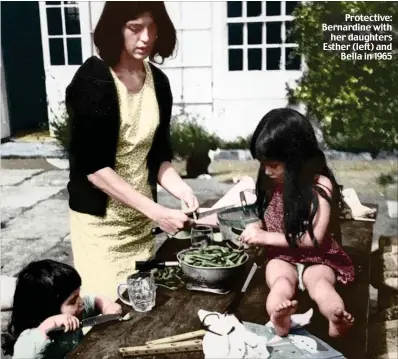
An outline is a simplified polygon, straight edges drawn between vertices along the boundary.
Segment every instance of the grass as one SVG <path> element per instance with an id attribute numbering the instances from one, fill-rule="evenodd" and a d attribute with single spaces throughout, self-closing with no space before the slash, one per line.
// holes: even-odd
<path id="1" fill-rule="evenodd" d="M 393 200 L 397 200 L 398 196 L 397 179 L 398 172 L 397 165 L 397 160 L 374 160 L 370 161 L 360 160 L 337 160 L 328 162 L 334 172 L 338 182 L 346 188 L 353 187 L 359 195 L 377 197 Z M 232 161 L 225 160 L 213 162 L 210 166 L 213 178 L 223 182 L 230 182 L 232 178 L 247 175 L 255 179 L 257 175 L 258 165 L 258 161 Z M 378 178 L 383 174 L 391 174 L 395 179 L 395 183 L 391 185 L 386 186 L 385 189 L 378 184 Z M 175 162 L 174 165 L 181 175 L 185 175 L 185 161 Z"/>

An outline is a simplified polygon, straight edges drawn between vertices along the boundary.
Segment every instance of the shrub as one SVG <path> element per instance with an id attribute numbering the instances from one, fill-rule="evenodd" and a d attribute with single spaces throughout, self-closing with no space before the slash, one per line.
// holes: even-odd
<path id="1" fill-rule="evenodd" d="M 60 115 L 55 114 L 53 110 L 50 110 L 53 115 L 53 120 L 51 124 L 53 135 L 58 141 L 62 147 L 67 156 L 70 135 L 69 132 L 69 125 L 68 116 L 63 102 L 59 104 L 60 111 Z"/>
<path id="2" fill-rule="evenodd" d="M 220 148 L 225 149 L 249 149 L 251 139 L 252 135 L 251 135 L 244 137 L 240 136 L 235 139 L 236 140 L 228 141 L 223 141 L 223 142 L 220 147 Z"/>
<path id="3" fill-rule="evenodd" d="M 199 118 L 188 115 L 180 115 L 172 117 L 171 128 L 171 139 L 174 152 L 177 158 L 181 159 L 185 159 L 194 152 L 199 153 L 207 153 L 209 149 L 215 150 L 216 148 L 229 149 L 248 149 L 250 138 L 239 137 L 233 141 L 224 141 L 217 135 L 209 132 L 200 122 Z M 51 124 L 54 137 L 59 141 L 65 152 L 67 154 L 70 132 L 69 134 L 68 118 L 66 110 L 62 110 L 61 115 L 57 115 L 52 111 L 54 119 Z M 64 108 L 62 102 L 59 108 Z"/>
<path id="4" fill-rule="evenodd" d="M 392 16 L 392 22 L 387 23 L 393 26 L 393 31 L 383 33 L 393 35 L 393 43 L 395 48 L 397 43 L 398 2 L 354 1 L 356 2 L 340 1 L 338 2 L 312 2 L 304 3 L 297 8 L 294 13 L 295 19 L 291 35 L 298 44 L 297 54 L 303 55 L 308 69 L 297 83 L 297 88 L 288 87 L 288 95 L 291 103 L 304 102 L 307 106 L 309 114 L 320 122 L 326 143 L 331 147 L 339 150 L 360 151 L 368 151 L 376 153 L 380 150 L 390 150 L 398 148 L 398 62 L 394 53 L 392 59 L 382 60 L 342 60 L 339 52 L 323 51 L 323 43 L 327 41 L 322 30 L 322 24 L 339 24 L 344 23 L 344 14 L 361 15 L 370 15 L 379 14 Z"/>
<path id="5" fill-rule="evenodd" d="M 206 152 L 210 149 L 215 149 L 221 146 L 223 142 L 220 137 L 207 131 L 205 127 L 201 124 L 199 119 L 193 116 L 183 114 L 183 115 L 174 116 L 172 120 L 171 129 L 172 148 L 176 156 L 180 158 L 186 158 L 194 152 L 198 153 L 202 152 Z"/>

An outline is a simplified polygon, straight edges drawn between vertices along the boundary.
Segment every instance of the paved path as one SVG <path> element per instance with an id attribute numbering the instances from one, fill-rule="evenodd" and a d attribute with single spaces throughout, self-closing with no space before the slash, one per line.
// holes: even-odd
<path id="1" fill-rule="evenodd" d="M 7 164 L 2 168 L 0 177 L 1 193 L 1 221 L 2 225 L 1 242 L 1 271 L 3 275 L 14 276 L 27 262 L 41 258 L 50 258 L 68 263 L 72 263 L 69 233 L 68 204 L 68 194 L 66 188 L 69 172 L 65 170 L 60 170 L 44 164 L 42 160 L 7 160 Z M 187 180 L 197 194 L 199 201 L 203 202 L 208 199 L 220 198 L 233 185 L 220 183 L 212 180 Z M 180 202 L 164 191 L 158 193 L 160 203 L 173 208 L 179 208 Z M 25 167 L 33 167 L 33 169 L 20 169 L 20 161 L 24 161 Z"/>

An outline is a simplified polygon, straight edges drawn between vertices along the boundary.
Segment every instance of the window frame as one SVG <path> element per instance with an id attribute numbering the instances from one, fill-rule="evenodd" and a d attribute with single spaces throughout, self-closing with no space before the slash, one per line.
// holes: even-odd
<path id="1" fill-rule="evenodd" d="M 286 22 L 292 21 L 295 17 L 291 15 L 286 15 L 286 1 L 279 1 L 281 6 L 281 15 L 275 16 L 269 16 L 265 14 L 266 10 L 266 1 L 261 1 L 261 15 L 259 16 L 247 17 L 247 0 L 244 1 L 240 1 L 242 4 L 242 17 L 228 17 L 227 10 L 228 2 L 224 1 L 225 11 L 225 20 L 226 34 L 224 46 L 226 47 L 226 65 L 228 72 L 236 72 L 243 73 L 261 71 L 273 72 L 286 71 L 302 71 L 303 67 L 303 60 L 301 57 L 301 64 L 300 69 L 286 69 L 286 48 L 297 48 L 299 44 L 291 43 L 285 43 L 286 37 Z M 239 23 L 243 24 L 243 45 L 228 45 L 228 24 L 233 24 L 235 23 Z M 267 28 L 266 23 L 281 22 L 281 43 L 277 44 L 266 44 Z M 262 44 L 248 44 L 248 23 L 262 23 Z M 243 49 L 243 70 L 229 70 L 229 49 Z M 267 59 L 266 52 L 268 48 L 281 48 L 280 69 L 267 70 Z M 248 70 L 248 64 L 249 60 L 248 55 L 248 49 L 262 49 L 261 70 Z"/>
<path id="2" fill-rule="evenodd" d="M 84 60 L 85 56 L 84 48 L 85 44 L 83 30 L 82 17 L 82 13 L 84 10 L 81 1 L 76 1 L 70 4 L 64 1 L 60 1 L 60 4 L 47 4 L 47 2 L 43 1 L 41 12 L 41 22 L 45 19 L 44 23 L 42 27 L 45 36 L 42 40 L 43 45 L 43 49 L 47 47 L 48 59 L 48 66 L 52 66 L 56 67 L 63 66 L 78 66 L 82 64 Z M 48 24 L 47 9 L 54 8 L 60 9 L 61 13 L 61 22 L 62 34 L 56 35 L 50 35 L 48 32 Z M 69 8 L 74 8 L 78 9 L 79 14 L 79 18 L 80 34 L 67 34 L 66 29 L 65 9 Z M 64 60 L 63 64 L 51 64 L 50 39 L 63 39 Z M 69 63 L 68 54 L 68 39 L 80 39 L 81 63 L 77 64 Z"/>

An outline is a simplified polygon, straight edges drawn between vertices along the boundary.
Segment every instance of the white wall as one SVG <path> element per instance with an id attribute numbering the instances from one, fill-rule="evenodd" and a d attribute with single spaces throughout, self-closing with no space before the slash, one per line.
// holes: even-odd
<path id="1" fill-rule="evenodd" d="M 1 48 L 0 50 L 0 60 L 1 82 L 1 101 L 0 105 L 1 109 L 1 128 L 0 126 L 1 132 L 1 139 L 4 139 L 10 136 L 10 130 L 9 117 L 8 104 L 6 87 L 4 69 Z"/>
<path id="2" fill-rule="evenodd" d="M 211 123 L 213 111 L 213 93 L 212 54 L 212 6 L 211 2 L 166 2 L 166 6 L 170 16 L 177 30 L 178 44 L 177 53 L 174 59 L 165 62 L 161 67 L 168 76 L 170 80 L 174 99 L 174 113 L 178 113 L 183 108 L 185 112 L 190 113 L 195 116 L 199 116 L 199 118 L 208 128 Z"/>
<path id="3" fill-rule="evenodd" d="M 227 32 L 227 26 L 226 1 L 222 2 L 212 2 L 212 12 L 213 77 L 213 84 L 214 128 L 219 135 L 226 139 L 233 139 L 239 136 L 246 136 L 251 134 L 262 117 L 270 110 L 277 107 L 283 107 L 288 104 L 286 93 L 286 83 L 293 85 L 303 74 L 299 71 L 249 71 L 245 72 L 235 71 L 228 71 Z"/>
<path id="4" fill-rule="evenodd" d="M 178 113 L 180 107 L 184 106 L 185 110 L 203 117 L 205 126 L 211 131 L 216 133 L 224 139 L 233 139 L 239 136 L 245 136 L 251 133 L 265 113 L 273 108 L 286 106 L 288 102 L 286 96 L 286 83 L 292 84 L 303 75 L 300 71 L 266 71 L 232 72 L 228 71 L 226 8 L 226 1 L 205 2 L 166 2 L 167 9 L 178 31 L 179 46 L 176 58 L 165 63 L 162 67 L 170 78 L 175 104 L 175 113 Z"/>

